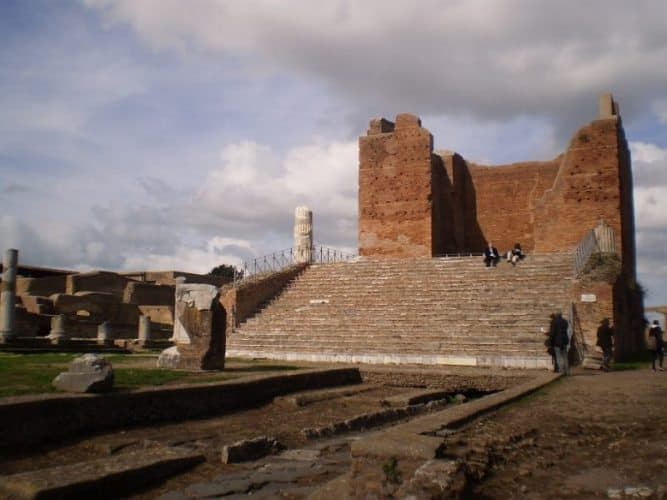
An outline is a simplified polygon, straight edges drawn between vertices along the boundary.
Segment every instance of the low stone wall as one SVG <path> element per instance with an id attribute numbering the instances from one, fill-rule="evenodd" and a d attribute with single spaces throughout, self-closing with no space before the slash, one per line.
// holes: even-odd
<path id="1" fill-rule="evenodd" d="M 304 271 L 308 264 L 298 264 L 280 272 L 273 273 L 263 278 L 249 280 L 236 287 L 226 291 L 223 290 L 220 301 L 227 312 L 227 336 L 231 333 L 236 326 L 256 312 L 258 307 L 275 296 L 291 281 Z"/>
<path id="2" fill-rule="evenodd" d="M 173 286 L 163 285 L 157 285 L 149 283 L 133 282 L 128 282 L 125 288 L 123 296 L 123 302 L 128 303 L 142 305 L 165 306 L 173 306 L 174 302 L 174 296 L 175 292 Z"/>
<path id="3" fill-rule="evenodd" d="M 17 277 L 16 282 L 16 292 L 18 296 L 26 296 L 30 295 L 37 296 L 49 296 L 53 294 L 66 292 L 66 288 L 67 276 L 63 275 L 64 276 L 55 276 L 39 278 L 27 278 Z"/>
<path id="4" fill-rule="evenodd" d="M 150 317 L 152 323 L 163 325 L 169 327 L 173 327 L 174 309 L 174 305 L 172 304 L 168 306 L 138 305 L 138 307 L 140 314 Z"/>
<path id="5" fill-rule="evenodd" d="M 289 374 L 238 381 L 192 386 L 179 386 L 168 388 L 153 388 L 124 393 L 114 393 L 99 395 L 47 395 L 36 397 L 22 397 L 6 398 L 0 402 L 0 454 L 18 453 L 35 445 L 103 431 L 109 429 L 135 425 L 147 425 L 151 423 L 199 418 L 263 404 L 270 401 L 275 397 L 298 391 L 361 383 L 361 375 L 355 367 L 327 370 L 312 370 Z"/>
<path id="6" fill-rule="evenodd" d="M 122 300 L 125 288 L 129 279 L 116 273 L 105 271 L 94 271 L 94 272 L 69 275 L 67 277 L 66 293 L 72 295 L 78 292 L 100 292 L 113 294 Z"/>

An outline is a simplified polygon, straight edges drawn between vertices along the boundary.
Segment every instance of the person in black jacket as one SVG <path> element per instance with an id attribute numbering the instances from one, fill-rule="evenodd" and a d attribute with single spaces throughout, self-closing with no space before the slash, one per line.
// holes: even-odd
<path id="1" fill-rule="evenodd" d="M 570 375 L 568 355 L 569 341 L 568 329 L 569 325 L 567 320 L 563 318 L 562 313 L 558 310 L 551 324 L 550 331 L 550 335 L 551 345 L 555 352 L 559 371 L 566 375 Z"/>
<path id="2" fill-rule="evenodd" d="M 614 333 L 613 328 L 610 324 L 610 320 L 608 318 L 604 318 L 601 323 L 597 331 L 597 340 L 596 345 L 600 347 L 602 350 L 603 357 L 600 369 L 609 372 L 612 355 L 613 347 L 613 341 Z"/>
<path id="3" fill-rule="evenodd" d="M 659 362 L 659 366 L 657 370 L 664 371 L 663 365 L 664 355 L 664 348 L 663 331 L 660 326 L 658 320 L 654 320 L 653 324 L 650 328 L 648 333 L 649 337 L 654 337 L 655 343 L 655 348 L 653 352 L 652 368 L 655 372 L 656 368 L 656 360 L 660 361 Z"/>
<path id="4" fill-rule="evenodd" d="M 491 265 L 496 268 L 496 265 L 500 259 L 500 256 L 497 249 L 493 245 L 490 241 L 487 247 L 484 252 L 484 261 L 487 268 Z"/>

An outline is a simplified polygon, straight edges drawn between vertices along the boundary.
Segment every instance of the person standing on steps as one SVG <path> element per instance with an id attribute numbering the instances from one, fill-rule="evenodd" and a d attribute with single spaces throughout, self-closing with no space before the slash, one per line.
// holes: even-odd
<path id="1" fill-rule="evenodd" d="M 549 330 L 545 332 L 543 328 L 542 329 L 543 333 L 548 337 L 545 341 L 545 345 L 547 348 L 547 352 L 551 355 L 552 359 L 553 371 L 557 373 L 559 370 L 558 361 L 555 349 L 553 345 L 553 338 L 554 324 L 556 316 L 553 312 L 550 316 L 550 321 Z"/>
<path id="2" fill-rule="evenodd" d="M 490 241 L 487 247 L 484 252 L 484 260 L 486 267 L 492 266 L 496 268 L 496 265 L 500 259 L 500 256 L 497 249 L 493 245 Z"/>
<path id="3" fill-rule="evenodd" d="M 653 351 L 652 368 L 655 372 L 656 368 L 656 360 L 659 361 L 659 366 L 657 370 L 664 371 L 663 365 L 664 355 L 664 348 L 663 331 L 660 326 L 658 320 L 654 320 L 652 326 L 650 327 L 648 335 L 650 340 L 652 336 L 655 343 L 655 348 Z"/>
<path id="4" fill-rule="evenodd" d="M 614 333 L 613 328 L 610 324 L 609 318 L 604 318 L 601 323 L 597 331 L 597 340 L 596 345 L 601 348 L 603 357 L 600 369 L 605 371 L 609 371 L 610 367 L 613 348 L 613 339 Z"/>
<path id="5" fill-rule="evenodd" d="M 569 342 L 568 329 L 568 321 L 563 317 L 561 312 L 559 310 L 555 315 L 551 325 L 550 332 L 551 345 L 552 345 L 555 352 L 559 371 L 565 375 L 570 375 L 568 355 Z"/>

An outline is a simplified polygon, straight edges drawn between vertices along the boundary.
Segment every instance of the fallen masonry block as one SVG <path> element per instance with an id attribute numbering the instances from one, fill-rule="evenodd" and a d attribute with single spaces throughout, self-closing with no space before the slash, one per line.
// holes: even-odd
<path id="1" fill-rule="evenodd" d="M 239 441 L 233 444 L 224 446 L 222 452 L 222 462 L 226 464 L 256 460 L 265 456 L 277 452 L 285 447 L 272 437 L 261 436 L 256 438 Z"/>
<path id="2" fill-rule="evenodd" d="M 82 356 L 74 359 L 70 364 L 67 372 L 60 373 L 52 382 L 53 386 L 62 391 L 80 393 L 97 393 L 108 392 L 112 390 L 114 381 L 114 373 L 111 364 L 102 357 L 95 354 L 86 354 Z"/>
<path id="3" fill-rule="evenodd" d="M 140 487 L 177 473 L 204 461 L 204 456 L 200 453 L 181 448 L 158 448 L 124 453 L 105 458 L 5 476 L 0 476 L 0 498 L 25 499 L 104 498 L 117 498 Z"/>

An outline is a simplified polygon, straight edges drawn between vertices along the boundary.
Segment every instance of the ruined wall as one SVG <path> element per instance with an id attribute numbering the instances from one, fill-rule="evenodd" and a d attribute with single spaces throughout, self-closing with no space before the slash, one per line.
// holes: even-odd
<path id="1" fill-rule="evenodd" d="M 516 241 L 527 251 L 548 252 L 571 251 L 592 228 L 602 219 L 614 229 L 617 238 L 616 245 L 621 252 L 625 276 L 635 276 L 634 222 L 630 157 L 617 107 L 610 95 L 601 96 L 599 118 L 575 133 L 566 152 L 552 161 L 519 163 L 501 166 L 484 166 L 468 162 L 456 153 L 444 152 L 432 154 L 432 137 L 415 116 L 398 114 L 396 125 L 384 119 L 372 120 L 367 135 L 359 138 L 359 253 L 364 256 L 431 256 L 445 253 L 482 252 L 489 240 L 501 251 L 509 250 Z"/>
<path id="2" fill-rule="evenodd" d="M 382 119 L 372 121 L 367 135 L 359 138 L 359 254 L 414 257 L 429 257 L 433 254 L 432 237 L 432 191 L 431 187 L 432 137 L 429 131 L 421 127 L 421 121 L 413 115 L 403 114 L 397 116 L 395 124 Z"/>
<path id="3" fill-rule="evenodd" d="M 602 218 L 612 228 L 617 236 L 616 249 L 622 249 L 622 236 L 621 211 L 627 208 L 621 206 L 621 191 L 619 173 L 619 154 L 618 145 L 619 123 L 617 118 L 597 120 L 578 131 L 571 141 L 553 186 L 538 203 L 535 210 L 536 228 L 536 251 L 551 252 L 574 248 L 580 241 L 588 230 L 593 229 Z"/>
<path id="4" fill-rule="evenodd" d="M 161 285 L 175 286 L 177 278 L 185 278 L 185 283 L 189 283 L 210 284 L 219 287 L 231 281 L 231 278 L 227 278 L 219 276 L 206 275 L 179 271 L 143 271 L 139 272 L 120 273 L 124 276 L 133 280 Z"/>
<path id="5" fill-rule="evenodd" d="M 166 285 L 155 285 L 150 283 L 134 282 L 128 282 L 123 293 L 123 302 L 134 304 L 149 305 L 156 305 L 171 306 L 174 302 L 174 287 Z"/>
<path id="6" fill-rule="evenodd" d="M 26 296 L 30 295 L 37 296 L 49 296 L 56 293 L 66 293 L 67 276 L 56 276 L 37 278 L 27 278 L 17 277 L 16 284 L 16 292 L 18 296 Z"/>
<path id="7" fill-rule="evenodd" d="M 274 273 L 262 278 L 249 280 L 236 287 L 221 291 L 220 302 L 227 313 L 227 329 L 228 335 L 244 320 L 256 313 L 258 306 L 274 297 L 291 281 L 307 268 L 307 263 L 296 265 L 284 270 Z"/>
<path id="8" fill-rule="evenodd" d="M 486 247 L 488 241 L 492 241 L 501 253 L 510 250 L 518 241 L 524 250 L 529 252 L 535 249 L 535 221 L 534 211 L 536 203 L 553 183 L 559 167 L 559 162 L 555 160 L 548 162 L 529 162 L 498 166 L 483 166 L 468 162 L 467 166 L 469 174 L 464 190 L 464 208 L 465 248 L 471 251 L 482 252 Z"/>
<path id="9" fill-rule="evenodd" d="M 70 275 L 67 276 L 66 293 L 72 295 L 78 292 L 88 291 L 93 292 L 111 293 L 122 299 L 125 288 L 129 279 L 116 273 L 104 271 L 96 271 L 94 272 Z"/>

